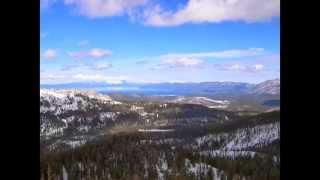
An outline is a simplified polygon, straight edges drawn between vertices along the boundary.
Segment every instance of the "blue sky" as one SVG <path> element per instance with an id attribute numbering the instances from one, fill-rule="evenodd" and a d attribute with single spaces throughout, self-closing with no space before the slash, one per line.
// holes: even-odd
<path id="1" fill-rule="evenodd" d="M 57 0 L 41 0 L 40 35 L 41 46 L 40 51 L 41 84 L 48 84 L 79 82 L 98 82 L 119 83 L 123 81 L 136 82 L 192 82 L 215 81 L 235 81 L 255 83 L 270 79 L 279 78 L 280 70 L 280 25 L 279 18 L 280 0 L 186 0 L 182 1 L 174 0 Z"/>

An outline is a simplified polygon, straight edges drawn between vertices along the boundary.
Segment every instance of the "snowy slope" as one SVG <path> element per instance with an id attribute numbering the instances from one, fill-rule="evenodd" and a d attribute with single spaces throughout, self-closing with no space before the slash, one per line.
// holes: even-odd
<path id="1" fill-rule="evenodd" d="M 207 135 L 196 139 L 197 145 L 200 146 L 207 145 L 205 146 L 213 147 L 215 142 L 221 144 L 219 150 L 229 151 L 240 150 L 244 150 L 255 147 L 256 148 L 265 146 L 279 139 L 280 139 L 280 122 L 274 123 L 241 129 L 226 133 L 212 134 Z"/>
<path id="2" fill-rule="evenodd" d="M 197 104 L 206 106 L 210 108 L 224 109 L 227 108 L 230 103 L 228 100 L 216 100 L 205 97 L 201 97 L 196 96 L 194 97 L 190 97 L 180 96 L 170 102 L 176 103 L 191 104 Z"/>
<path id="3" fill-rule="evenodd" d="M 256 85 L 252 90 L 251 93 L 256 94 L 264 94 L 275 95 L 279 95 L 280 93 L 280 79 L 273 79 L 275 80 L 271 80 L 265 81 Z"/>
<path id="4" fill-rule="evenodd" d="M 40 137 L 46 138 L 55 137 L 59 137 L 63 136 L 67 133 L 71 134 L 82 133 L 86 133 L 95 128 L 103 127 L 107 122 L 115 120 L 116 116 L 115 112 L 110 111 L 110 107 L 116 104 L 121 104 L 121 102 L 114 101 L 108 96 L 96 93 L 92 91 L 66 90 L 40 89 Z"/>

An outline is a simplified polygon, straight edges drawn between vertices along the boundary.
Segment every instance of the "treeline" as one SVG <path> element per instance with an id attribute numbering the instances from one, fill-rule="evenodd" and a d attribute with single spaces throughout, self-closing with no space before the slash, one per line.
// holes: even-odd
<path id="1" fill-rule="evenodd" d="M 268 124 L 278 122 L 280 121 L 280 111 L 274 111 L 272 112 L 263 113 L 256 115 L 249 115 L 238 117 L 230 121 L 224 121 L 223 123 L 214 125 L 215 126 L 211 126 L 209 131 L 212 133 L 226 132 L 233 131 L 237 129 L 247 128 L 254 127 L 254 126 Z"/>
<path id="2" fill-rule="evenodd" d="M 257 155 L 253 158 L 245 157 L 239 157 L 236 159 L 221 158 L 217 157 L 209 159 L 205 159 L 205 161 L 209 164 L 222 169 L 225 171 L 225 175 L 230 179 L 238 179 L 240 180 L 240 177 L 245 177 L 246 180 L 280 180 L 280 167 L 279 163 L 275 163 L 272 156 L 268 155 L 261 157 Z"/>
<path id="3" fill-rule="evenodd" d="M 150 180 L 157 179 L 161 176 L 165 179 L 212 179 L 216 176 L 212 170 L 201 170 L 197 173 L 190 173 L 186 164 L 186 159 L 189 159 L 193 165 L 202 162 L 222 170 L 219 175 L 223 178 L 234 179 L 245 177 L 246 180 L 250 179 L 268 180 L 279 179 L 280 171 L 280 167 L 273 161 L 272 156 L 257 156 L 253 158 L 245 157 L 240 157 L 236 159 L 232 159 L 215 157 L 206 157 L 200 156 L 198 151 L 187 148 L 182 145 L 173 146 L 168 144 L 160 144 L 162 145 L 140 143 L 140 141 L 150 137 L 149 136 L 138 134 L 124 134 L 106 137 L 103 141 L 85 145 L 81 147 L 74 149 L 41 155 L 41 162 L 40 175 L 42 180 L 63 179 L 63 176 L 68 176 L 68 180 L 77 179 L 131 179 L 146 179 Z"/>

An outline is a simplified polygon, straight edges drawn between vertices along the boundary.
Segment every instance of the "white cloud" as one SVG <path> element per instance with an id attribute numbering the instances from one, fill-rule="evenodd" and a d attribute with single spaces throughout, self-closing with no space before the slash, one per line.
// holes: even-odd
<path id="1" fill-rule="evenodd" d="M 51 74 L 45 75 L 41 74 L 41 80 L 49 81 L 62 80 L 67 78 L 67 76 L 58 74 Z"/>
<path id="2" fill-rule="evenodd" d="M 127 76 L 121 75 L 108 75 L 106 74 L 89 71 L 85 69 L 72 69 L 74 70 L 67 71 L 57 70 L 59 71 L 50 70 L 52 71 L 41 72 L 40 79 L 41 84 L 56 84 L 63 83 L 82 82 L 97 82 L 118 83 L 122 83 L 123 81 L 127 81 L 129 78 Z"/>
<path id="3" fill-rule="evenodd" d="M 264 67 L 265 66 L 261 64 L 257 64 L 253 66 L 254 70 L 259 71 L 263 69 Z"/>
<path id="4" fill-rule="evenodd" d="M 99 71 L 108 69 L 112 67 L 112 64 L 108 62 L 97 62 L 99 63 L 83 64 L 72 64 L 66 65 L 60 68 L 60 71 L 67 71 L 71 73 L 78 72 L 86 72 Z"/>
<path id="5" fill-rule="evenodd" d="M 261 48 L 248 48 L 246 49 L 234 49 L 219 51 L 200 52 L 194 53 L 173 53 L 165 54 L 154 57 L 147 57 L 142 60 L 143 64 L 148 64 L 149 61 L 150 63 L 152 59 L 156 61 L 161 61 L 157 64 L 149 63 L 152 66 L 148 69 L 154 70 L 167 68 L 188 67 L 193 67 L 191 68 L 200 67 L 206 67 L 210 62 L 207 58 L 215 58 L 221 60 L 221 62 L 225 62 L 221 59 L 226 59 L 230 60 L 239 58 L 256 57 L 260 57 L 269 54 L 265 49 Z M 218 67 L 218 69 L 229 70 L 238 70 L 253 69 L 245 67 L 247 66 L 242 67 L 242 66 L 235 65 L 233 66 L 227 65 Z M 261 67 L 257 66 L 257 69 L 261 70 Z M 136 64 L 140 65 L 140 61 Z"/>
<path id="6" fill-rule="evenodd" d="M 70 5 L 75 7 L 77 12 L 81 15 L 87 16 L 91 18 L 94 18 L 105 17 L 123 15 L 123 14 L 128 13 L 138 7 L 146 4 L 148 0 L 64 0 L 65 5 Z"/>
<path id="7" fill-rule="evenodd" d="M 203 60 L 187 57 L 175 57 L 177 58 L 172 58 L 162 59 L 160 65 L 160 66 L 171 67 L 169 68 L 184 67 L 200 67 L 205 64 L 204 63 Z"/>
<path id="8" fill-rule="evenodd" d="M 96 74 L 77 74 L 72 77 L 72 78 L 77 80 L 80 81 L 91 81 L 100 82 L 115 83 L 113 84 L 121 83 L 127 79 L 129 79 L 125 76 L 108 76 Z"/>
<path id="9" fill-rule="evenodd" d="M 54 49 L 48 49 L 44 51 L 42 55 L 42 57 L 49 60 L 54 59 L 57 57 L 57 51 Z"/>
<path id="10" fill-rule="evenodd" d="M 235 63 L 231 64 L 217 65 L 214 66 L 218 69 L 224 71 L 235 71 L 253 73 L 262 71 L 264 69 L 264 65 L 262 64 L 256 64 L 252 65 L 246 64 Z"/>
<path id="11" fill-rule="evenodd" d="M 116 16 L 127 15 L 131 21 L 142 21 L 144 24 L 154 26 L 175 26 L 187 23 L 218 23 L 226 21 L 242 21 L 250 23 L 257 22 L 267 21 L 280 15 L 280 0 L 189 0 L 182 6 L 175 11 L 163 9 L 156 1 L 146 0 L 64 0 L 65 5 L 73 7 L 76 13 L 91 18 L 99 18 Z M 50 2 L 55 0 L 41 0 L 42 4 L 49 7 Z"/>
<path id="12" fill-rule="evenodd" d="M 93 49 L 92 49 L 88 51 L 80 51 L 68 52 L 68 54 L 69 56 L 77 59 L 86 58 L 101 58 L 113 55 L 111 51 L 106 49 L 95 48 Z"/>
<path id="13" fill-rule="evenodd" d="M 95 58 L 99 58 L 107 56 L 110 56 L 112 54 L 111 51 L 102 49 L 94 48 L 96 49 L 91 49 L 93 50 L 89 51 L 88 55 Z"/>
<path id="14" fill-rule="evenodd" d="M 225 66 L 225 70 L 232 71 L 242 71 L 247 70 L 247 67 L 243 65 L 237 64 L 233 64 L 229 66 Z"/>
<path id="15" fill-rule="evenodd" d="M 146 10 L 144 14 L 145 18 L 145 24 L 155 26 L 174 26 L 183 24 L 188 23 L 217 23 L 225 21 L 242 21 L 251 23 L 252 22 L 257 22 L 266 21 L 271 19 L 280 15 L 280 0 L 189 0 L 185 6 L 179 9 L 175 12 L 171 11 L 165 11 L 158 5 Z"/>
<path id="16" fill-rule="evenodd" d="M 74 51 L 72 52 L 68 52 L 67 54 L 71 57 L 77 59 L 83 58 L 88 56 L 87 52 L 79 51 Z"/>

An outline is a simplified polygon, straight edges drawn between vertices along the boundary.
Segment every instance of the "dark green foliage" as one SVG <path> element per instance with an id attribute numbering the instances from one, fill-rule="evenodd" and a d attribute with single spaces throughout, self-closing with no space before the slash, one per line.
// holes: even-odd
<path id="1" fill-rule="evenodd" d="M 212 171 L 205 173 L 196 175 L 188 173 L 185 164 L 185 160 L 189 159 L 192 163 L 203 162 L 224 171 L 224 176 L 237 178 L 242 177 L 263 180 L 279 179 L 280 171 L 279 167 L 272 160 L 272 156 L 268 155 L 263 157 L 257 156 L 253 158 L 243 157 L 232 160 L 224 158 L 219 158 L 201 157 L 197 155 L 197 151 L 191 151 L 180 146 L 172 149 L 170 145 L 164 144 L 159 145 L 151 144 L 144 144 L 140 141 L 150 137 L 140 134 L 125 134 L 121 135 L 108 136 L 102 141 L 96 143 L 84 145 L 82 147 L 62 152 L 51 153 L 41 156 L 41 165 L 40 174 L 43 179 L 47 179 L 51 178 L 56 179 L 61 176 L 63 166 L 67 170 L 69 179 L 78 179 L 82 178 L 89 179 L 108 179 L 107 177 L 114 179 L 158 179 L 157 167 L 161 167 L 160 159 L 165 160 L 171 172 L 164 173 L 165 179 L 172 179 L 176 180 L 189 179 L 211 179 L 214 175 Z M 144 178 L 147 173 L 148 178 Z"/>
<path id="2" fill-rule="evenodd" d="M 187 119 L 206 117 L 213 119 L 220 119 L 228 115 L 232 121 L 206 123 L 204 127 L 201 123 L 190 126 L 183 126 L 171 125 L 177 130 L 173 132 L 145 134 L 141 133 L 125 133 L 105 136 L 92 142 L 77 148 L 66 148 L 62 146 L 53 151 L 46 151 L 41 148 L 40 165 L 40 179 L 49 180 L 62 179 L 63 171 L 63 167 L 67 170 L 69 180 L 88 179 L 98 179 L 135 180 L 144 179 L 153 180 L 158 179 L 158 169 L 166 165 L 169 169 L 163 172 L 164 179 L 181 180 L 196 179 L 203 180 L 212 179 L 215 175 L 212 169 L 207 172 L 203 170 L 197 174 L 191 174 L 186 166 L 186 159 L 190 160 L 191 164 L 200 163 L 204 163 L 223 171 L 216 173 L 221 174 L 222 179 L 242 179 L 243 176 L 248 180 L 273 180 L 280 179 L 280 163 L 274 161 L 274 156 L 280 157 L 280 142 L 276 141 L 270 144 L 249 150 L 261 153 L 253 158 L 244 156 L 231 159 L 227 157 L 220 157 L 200 156 L 200 151 L 220 147 L 224 140 L 212 143 L 210 146 L 205 144 L 200 147 L 191 148 L 191 139 L 211 133 L 229 132 L 240 128 L 244 129 L 260 125 L 272 123 L 280 121 L 280 112 L 273 112 L 250 116 L 237 117 L 228 112 L 214 110 L 195 105 L 177 105 L 169 104 L 167 109 L 162 109 L 156 104 L 148 106 L 147 111 L 157 112 L 161 118 L 171 118 L 171 120 L 177 119 L 180 121 Z M 86 123 L 85 119 L 88 117 L 93 117 L 90 122 L 93 127 L 103 122 L 95 115 L 104 109 L 113 111 L 115 109 L 120 110 L 124 106 L 101 106 L 100 109 L 93 105 L 88 107 L 86 113 L 80 112 L 66 112 L 72 114 L 76 113 L 80 120 L 69 123 L 69 127 L 77 127 L 79 123 Z M 117 117 L 117 122 L 125 123 L 141 121 L 141 117 L 138 113 L 129 111 L 122 111 Z M 54 123 L 55 119 L 49 114 L 42 115 Z M 163 139 L 175 139 L 173 143 L 165 142 L 161 142 Z M 48 142 L 44 142 L 42 146 L 46 146 Z M 70 114 L 64 114 L 67 118 Z M 74 133 L 70 130 L 70 134 Z"/>

